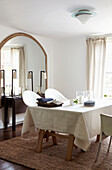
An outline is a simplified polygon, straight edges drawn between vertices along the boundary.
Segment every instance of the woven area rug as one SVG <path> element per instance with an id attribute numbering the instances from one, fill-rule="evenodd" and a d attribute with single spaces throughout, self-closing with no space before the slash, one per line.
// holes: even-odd
<path id="1" fill-rule="evenodd" d="M 98 147 L 98 143 L 97 143 L 93 141 L 92 145 L 91 146 L 87 152 L 81 152 L 80 148 L 73 149 L 73 152 L 72 161 L 67 162 L 66 160 L 65 162 L 65 156 L 67 148 L 67 144 L 68 140 L 63 139 L 65 140 L 59 139 L 58 141 L 58 145 L 53 146 L 52 141 L 47 142 L 43 143 L 42 153 L 36 153 L 35 150 L 37 139 L 38 133 L 33 133 L 35 134 L 30 134 L 26 136 L 22 137 L 18 137 L 2 142 L 0 142 L 0 158 L 7 160 L 11 162 L 16 163 L 20 165 L 23 165 L 30 168 L 40 170 L 49 170 L 47 169 L 54 170 L 92 170 L 96 169 L 101 170 L 107 170 L 105 169 L 111 170 L 112 168 L 112 148 L 110 148 L 110 150 L 109 154 L 105 154 L 107 153 L 108 142 L 109 138 L 105 138 L 102 143 L 102 146 L 98 161 L 97 163 L 94 163 Z"/>

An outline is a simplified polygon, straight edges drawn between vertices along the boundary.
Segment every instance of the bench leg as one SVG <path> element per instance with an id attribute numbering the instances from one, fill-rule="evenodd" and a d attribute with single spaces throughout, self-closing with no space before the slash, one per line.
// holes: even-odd
<path id="1" fill-rule="evenodd" d="M 53 145 L 57 145 L 57 141 L 56 136 L 52 136 L 52 139 Z M 50 132 L 55 134 L 55 131 L 52 131 Z"/>
<path id="2" fill-rule="evenodd" d="M 96 142 L 99 142 L 100 136 L 101 135 L 97 135 Z"/>
<path id="3" fill-rule="evenodd" d="M 65 160 L 68 161 L 72 160 L 72 154 L 74 143 L 74 139 L 75 139 L 74 135 L 71 135 L 70 133 L 68 143 L 66 156 Z"/>
<path id="4" fill-rule="evenodd" d="M 42 145 L 45 132 L 45 130 L 41 130 L 40 128 L 39 135 L 37 143 L 36 152 L 40 153 L 42 149 Z"/>
<path id="5" fill-rule="evenodd" d="M 48 143 L 49 139 L 46 135 L 46 143 L 47 141 Z M 46 129 L 46 133 L 49 133 L 48 129 L 47 131 Z"/>

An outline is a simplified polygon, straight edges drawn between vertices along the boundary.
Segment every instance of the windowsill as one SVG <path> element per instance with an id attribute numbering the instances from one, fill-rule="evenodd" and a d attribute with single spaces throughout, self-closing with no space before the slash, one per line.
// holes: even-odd
<path id="1" fill-rule="evenodd" d="M 104 97 L 105 100 L 112 100 L 112 97 Z"/>

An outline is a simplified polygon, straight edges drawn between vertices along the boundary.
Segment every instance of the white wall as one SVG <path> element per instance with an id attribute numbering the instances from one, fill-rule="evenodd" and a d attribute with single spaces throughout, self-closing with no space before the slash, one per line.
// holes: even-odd
<path id="1" fill-rule="evenodd" d="M 54 52 L 53 69 L 54 73 L 53 76 L 54 78 L 53 83 L 53 87 L 57 89 L 63 93 L 67 98 L 75 98 L 75 92 L 78 90 L 86 90 L 86 42 L 84 37 L 77 37 L 75 38 L 65 39 L 60 42 L 56 42 Z"/>
<path id="2" fill-rule="evenodd" d="M 67 39 L 60 40 L 58 39 L 53 39 L 45 37 L 33 35 L 42 45 L 44 48 L 47 54 L 48 58 L 48 87 L 50 87 L 55 88 L 61 92 L 68 98 L 75 98 L 75 94 L 76 90 L 86 90 L 86 45 L 85 38 L 83 37 L 79 37 Z M 0 26 L 0 33 L 1 31 L 0 37 L 0 41 L 1 41 L 7 36 L 11 34 L 19 31 L 20 30 L 16 30 L 6 27 Z M 0 110 L 0 120 L 4 119 L 3 118 L 3 114 Z M 2 121 L 0 121 L 0 127 L 2 127 Z"/>

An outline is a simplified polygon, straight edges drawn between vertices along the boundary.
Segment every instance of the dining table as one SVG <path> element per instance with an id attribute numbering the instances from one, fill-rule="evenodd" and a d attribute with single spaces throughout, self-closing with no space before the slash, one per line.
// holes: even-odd
<path id="1" fill-rule="evenodd" d="M 62 106 L 58 107 L 50 107 L 52 108 L 36 106 L 34 107 L 28 107 L 26 111 L 22 129 L 22 135 L 23 135 L 29 132 L 31 128 L 32 128 L 34 132 L 36 127 L 40 130 L 39 133 L 36 150 L 37 152 L 41 152 L 42 148 L 42 144 L 45 133 L 49 136 L 51 135 L 53 140 L 53 145 L 57 144 L 56 138 L 60 133 L 66 135 L 60 135 L 68 139 L 68 143 L 66 155 L 65 160 L 69 161 L 70 160 L 72 159 L 72 153 L 73 147 L 74 145 L 80 148 L 85 151 L 87 151 L 91 145 L 91 139 L 96 136 L 100 134 L 100 123 L 101 125 L 100 119 L 100 115 L 101 113 L 112 114 L 112 100 L 99 100 L 95 101 L 95 106 L 92 107 L 88 106 L 84 106 L 84 104 L 76 104 L 70 105 L 69 102 L 63 104 Z"/>

